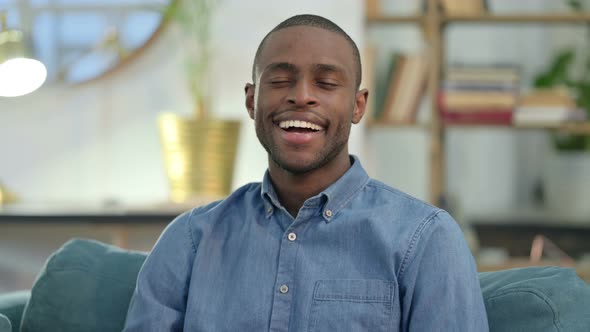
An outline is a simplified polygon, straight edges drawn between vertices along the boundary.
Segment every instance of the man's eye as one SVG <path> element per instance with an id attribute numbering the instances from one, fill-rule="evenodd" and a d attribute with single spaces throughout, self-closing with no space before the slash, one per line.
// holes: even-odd
<path id="1" fill-rule="evenodd" d="M 270 80 L 270 85 L 274 87 L 281 87 L 289 85 L 291 82 L 290 80 L 286 79 L 276 79 L 274 80 Z"/>
<path id="2" fill-rule="evenodd" d="M 338 86 L 338 84 L 332 81 L 318 81 L 317 84 L 322 87 L 330 88 L 334 88 Z"/>

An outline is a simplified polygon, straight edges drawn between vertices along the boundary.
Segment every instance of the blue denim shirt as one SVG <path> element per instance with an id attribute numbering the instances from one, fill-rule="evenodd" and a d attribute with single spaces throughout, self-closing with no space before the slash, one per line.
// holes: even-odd
<path id="1" fill-rule="evenodd" d="M 340 179 L 324 191 L 306 201 L 296 217 L 292 218 L 279 201 L 267 173 L 262 183 L 246 184 L 224 200 L 188 212 L 178 217 L 166 228 L 139 273 L 137 286 L 129 309 L 125 331 L 361 331 L 488 331 L 487 318 L 474 261 L 459 227 L 449 214 L 370 178 L 355 156 L 353 165 Z"/>

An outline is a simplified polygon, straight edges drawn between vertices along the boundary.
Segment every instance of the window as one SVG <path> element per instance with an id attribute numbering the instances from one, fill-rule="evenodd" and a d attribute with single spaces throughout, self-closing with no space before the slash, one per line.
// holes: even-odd
<path id="1" fill-rule="evenodd" d="M 0 11 L 5 12 L 9 28 L 21 29 L 30 36 L 30 43 L 33 56 L 45 64 L 48 71 L 48 80 L 73 83 L 85 81 L 98 76 L 114 66 L 123 58 L 147 42 L 161 24 L 163 10 L 171 0 L 0 0 Z"/>

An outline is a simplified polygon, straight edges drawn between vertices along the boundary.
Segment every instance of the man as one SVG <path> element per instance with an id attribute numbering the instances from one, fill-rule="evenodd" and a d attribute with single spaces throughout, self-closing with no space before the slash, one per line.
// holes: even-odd
<path id="1" fill-rule="evenodd" d="M 245 85 L 246 107 L 255 124 L 257 136 L 268 153 L 268 169 L 262 182 L 245 185 L 224 200 L 183 214 L 167 227 L 142 268 L 126 322 L 126 331 L 397 331 L 488 331 L 487 320 L 474 262 L 457 224 L 447 213 L 369 178 L 358 159 L 348 154 L 348 140 L 351 124 L 359 122 L 364 115 L 368 91 L 359 89 L 361 70 L 359 52 L 351 38 L 331 21 L 314 15 L 301 15 L 287 19 L 270 32 L 260 44 L 253 66 L 253 83 Z"/>

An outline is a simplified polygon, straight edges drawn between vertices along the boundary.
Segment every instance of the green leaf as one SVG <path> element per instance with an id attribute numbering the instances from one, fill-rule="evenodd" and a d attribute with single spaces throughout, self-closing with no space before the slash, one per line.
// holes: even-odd
<path id="1" fill-rule="evenodd" d="M 551 63 L 548 69 L 535 77 L 534 82 L 534 86 L 540 88 L 544 88 L 567 84 L 571 79 L 568 78 L 570 68 L 574 61 L 575 54 L 573 49 L 568 49 L 558 53 Z"/>
<path id="2" fill-rule="evenodd" d="M 575 59 L 575 53 L 574 49 L 567 49 L 561 51 L 555 56 L 546 70 L 538 74 L 534 79 L 534 86 L 538 88 L 547 88 L 559 86 L 566 86 L 574 96 L 577 106 L 585 110 L 590 120 L 590 79 L 589 75 L 584 75 L 579 80 L 571 76 L 571 68 Z M 557 133 L 552 136 L 554 145 L 558 150 L 571 151 L 577 151 L 590 150 L 590 135 L 580 135 Z M 590 70 L 590 58 L 585 61 L 586 70 Z M 575 6 L 582 6 L 578 1 L 570 1 L 570 5 Z"/>
<path id="3" fill-rule="evenodd" d="M 583 10 L 583 6 L 581 1 L 579 0 L 568 0 L 567 3 L 570 8 L 575 11 L 579 11 Z"/>
<path id="4" fill-rule="evenodd" d="M 585 135 L 559 134 L 555 134 L 553 137 L 554 144 L 558 150 L 573 151 L 578 151 L 585 150 L 588 146 L 588 141 L 587 143 L 588 137 Z"/>
<path id="5" fill-rule="evenodd" d="M 217 6 L 223 0 L 173 0 L 172 4 L 165 12 L 165 17 L 175 24 L 182 38 L 179 42 L 179 46 L 184 47 L 184 68 L 187 87 L 193 98 L 193 100 L 197 105 L 206 99 L 207 89 L 209 85 L 207 73 L 209 69 L 212 56 L 211 51 L 211 21 L 213 13 Z"/>

